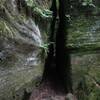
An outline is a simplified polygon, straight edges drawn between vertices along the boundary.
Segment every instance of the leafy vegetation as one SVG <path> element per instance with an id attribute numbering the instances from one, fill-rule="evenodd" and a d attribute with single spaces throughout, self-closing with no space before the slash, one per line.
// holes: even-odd
<path id="1" fill-rule="evenodd" d="M 26 0 L 27 6 L 31 7 L 33 11 L 33 12 L 37 14 L 43 18 L 52 18 L 52 11 L 49 11 L 51 10 L 41 8 L 34 0 Z"/>
<path id="2" fill-rule="evenodd" d="M 94 0 L 83 0 L 82 3 L 83 6 L 94 6 L 93 1 Z"/>

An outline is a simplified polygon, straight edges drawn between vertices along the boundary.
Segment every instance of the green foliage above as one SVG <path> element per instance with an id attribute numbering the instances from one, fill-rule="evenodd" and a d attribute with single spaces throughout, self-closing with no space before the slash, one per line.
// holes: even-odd
<path id="1" fill-rule="evenodd" d="M 93 4 L 92 3 L 94 2 L 91 0 L 83 0 L 83 5 Z"/>
<path id="2" fill-rule="evenodd" d="M 33 1 L 34 0 L 25 0 L 28 6 L 33 7 L 35 5 Z"/>
<path id="3" fill-rule="evenodd" d="M 93 5 L 93 0 L 83 0 L 82 5 L 85 6 L 91 6 L 95 7 L 94 3 Z"/>
<path id="4" fill-rule="evenodd" d="M 27 6 L 31 7 L 33 11 L 34 12 L 40 16 L 40 17 L 45 18 L 52 18 L 52 11 L 49 10 L 41 7 L 35 2 L 37 1 L 31 0 L 25 0 L 27 4 Z"/>
<path id="5" fill-rule="evenodd" d="M 43 18 L 52 18 L 52 12 L 50 10 L 46 9 L 41 9 L 37 7 L 36 7 L 34 8 L 33 9 L 34 13 L 35 12 Z"/>

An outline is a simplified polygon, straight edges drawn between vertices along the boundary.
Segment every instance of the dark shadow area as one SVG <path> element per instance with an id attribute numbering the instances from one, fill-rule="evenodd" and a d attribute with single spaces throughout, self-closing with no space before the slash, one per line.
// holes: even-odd
<path id="1" fill-rule="evenodd" d="M 43 82 L 46 81 L 47 82 L 48 81 L 52 83 L 54 87 L 56 86 L 55 90 L 56 89 L 57 92 L 57 89 L 62 90 L 60 89 L 64 90 L 64 86 L 63 88 L 64 85 L 63 85 L 61 80 L 63 79 L 60 79 L 59 74 L 58 76 L 59 72 L 57 71 L 56 60 L 56 49 L 55 51 L 56 47 L 55 49 L 54 44 L 50 44 L 52 45 L 49 45 L 49 49 L 48 56 L 45 62 L 45 68 L 43 78 Z M 57 14 L 56 0 L 53 0 L 51 9 L 53 12 L 53 19 L 51 25 L 50 31 L 51 33 L 49 39 L 50 42 L 55 42 L 56 43 L 55 35 L 56 33 L 55 28 L 56 28 Z"/>
<path id="2" fill-rule="evenodd" d="M 70 12 L 70 1 L 68 0 L 64 0 L 66 1 L 59 0 L 59 5 L 60 3 L 59 8 L 59 25 L 56 37 L 56 65 L 57 65 L 56 69 L 58 73 L 58 76 L 62 82 L 63 85 L 67 93 L 68 92 L 72 92 L 72 82 L 71 75 L 72 77 L 71 72 L 71 67 L 70 56 L 70 52 L 67 48 L 66 46 L 67 42 L 67 34 L 68 34 L 67 30 L 69 27 L 69 19 L 65 16 L 68 14 L 69 16 Z"/>
<path id="3" fill-rule="evenodd" d="M 24 94 L 22 100 L 29 100 L 31 93 L 29 93 L 25 90 L 24 89 Z"/>
<path id="4" fill-rule="evenodd" d="M 64 1 L 60 0 L 59 0 L 60 4 L 59 11 L 57 11 L 56 3 L 56 0 L 53 0 L 52 6 L 51 9 L 53 12 L 53 20 L 51 26 L 51 34 L 49 38 L 50 43 L 55 41 L 56 46 L 55 49 L 53 44 L 49 46 L 49 51 L 48 56 L 46 60 L 44 73 L 43 80 L 43 81 L 48 80 L 53 82 L 54 86 L 58 87 L 55 89 L 59 88 L 59 90 L 64 90 L 66 92 L 72 92 L 72 82 L 71 75 L 70 58 L 70 52 L 66 47 L 67 36 L 67 32 L 66 31 L 69 25 L 68 19 L 65 16 L 66 12 L 70 13 L 69 12 L 69 5 L 67 0 Z M 57 16 L 57 12 L 59 13 L 59 23 L 58 27 L 57 32 L 55 32 L 56 22 Z M 54 39 L 55 33 L 56 33 L 56 39 Z M 68 7 L 66 9 L 66 3 Z"/>
<path id="5" fill-rule="evenodd" d="M 21 12 L 22 12 L 22 9 L 24 11 L 26 15 L 32 17 L 32 8 L 28 6 L 27 5 L 25 0 L 16 0 L 17 4 L 18 11 Z"/>
<path id="6" fill-rule="evenodd" d="M 49 48 L 48 56 L 45 62 L 45 70 L 44 71 L 43 80 L 48 79 L 46 78 L 50 76 L 48 75 L 52 76 L 49 74 L 53 71 L 51 70 L 54 70 L 56 65 L 55 60 L 55 54 L 54 50 L 55 52 L 54 44 L 50 44 L 52 45 L 49 45 L 48 49 Z M 55 32 L 56 19 L 57 15 L 56 1 L 57 0 L 55 0 L 52 2 L 52 6 L 51 9 L 53 12 L 53 19 L 51 25 L 50 31 L 50 35 L 48 40 L 50 41 L 48 42 L 55 42 L 54 36 Z"/>
<path id="7" fill-rule="evenodd" d="M 52 45 L 49 45 L 49 49 L 48 56 L 45 62 L 45 68 L 43 76 L 43 82 L 46 81 L 51 81 L 54 85 L 54 86 L 59 84 L 60 86 L 59 76 L 58 78 L 56 67 L 56 62 L 55 49 L 54 44 L 50 44 Z M 51 25 L 50 31 L 49 42 L 54 42 L 55 44 L 56 41 L 55 36 L 56 32 L 55 31 L 56 23 L 57 13 L 56 0 L 53 0 L 52 3 L 51 11 L 53 11 L 53 19 Z"/>

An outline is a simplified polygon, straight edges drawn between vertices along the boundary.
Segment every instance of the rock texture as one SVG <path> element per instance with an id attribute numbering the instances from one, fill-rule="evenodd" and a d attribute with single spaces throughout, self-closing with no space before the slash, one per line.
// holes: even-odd
<path id="1" fill-rule="evenodd" d="M 75 18 L 75 19 L 73 18 L 71 22 L 71 25 L 68 31 L 69 32 L 68 37 L 68 42 L 67 46 L 70 50 L 72 52 L 70 52 L 72 72 L 73 86 L 74 92 L 76 93 L 78 100 L 98 100 L 100 97 L 100 49 L 99 51 L 100 45 L 100 18 L 97 16 L 91 16 L 87 17 L 83 15 L 80 15 Z"/>
<path id="2" fill-rule="evenodd" d="M 99 35 L 100 31 L 100 18 L 96 16 L 94 16 L 88 17 L 88 18 L 83 15 L 81 15 L 76 18 L 72 19 L 70 27 L 71 28 L 67 31 L 69 32 L 68 39 L 68 46 L 74 49 L 74 48 L 78 49 L 79 47 L 79 49 L 83 48 L 83 50 L 86 49 L 91 49 L 89 50 L 94 49 L 95 49 L 100 47 L 100 39 L 99 37 L 100 33 Z"/>
<path id="3" fill-rule="evenodd" d="M 32 16 L 27 16 L 25 13 L 25 8 L 21 8 L 21 11 L 18 10 L 17 1 L 18 0 L 0 0 L 0 100 L 22 100 L 23 97 L 25 92 L 27 92 L 25 93 L 31 92 L 32 88 L 34 88 L 41 80 L 43 72 L 44 66 L 45 53 L 43 52 L 45 51 L 43 47 L 44 45 L 47 41 L 47 35 L 49 28 L 49 21 L 50 23 L 49 17 L 44 14 L 45 11 L 49 12 L 50 5 L 50 1 L 48 0 L 33 0 L 34 4 L 36 4 L 35 7 L 36 7 L 34 11 L 32 11 L 33 17 L 32 19 Z M 41 11 L 40 9 L 41 7 Z M 42 53 L 42 57 L 41 55 Z"/>

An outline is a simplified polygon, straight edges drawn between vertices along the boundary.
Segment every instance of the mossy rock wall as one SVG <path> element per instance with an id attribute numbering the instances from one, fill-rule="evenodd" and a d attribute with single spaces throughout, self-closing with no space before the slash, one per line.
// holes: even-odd
<path id="1" fill-rule="evenodd" d="M 98 100 L 100 97 L 100 85 L 99 87 L 100 79 L 100 52 L 94 52 L 88 53 L 84 52 L 82 53 L 83 52 L 79 53 L 71 54 L 71 59 L 72 71 L 73 87 L 74 91 L 76 94 L 78 98 L 78 100 Z"/>
<path id="2" fill-rule="evenodd" d="M 31 92 L 34 87 L 38 85 L 41 80 L 44 68 L 45 58 L 46 57 L 45 54 L 43 46 L 46 42 L 47 44 L 47 35 L 49 32 L 49 27 L 51 19 L 50 19 L 47 17 L 41 17 L 43 13 L 37 12 L 39 11 L 32 12 L 35 16 L 32 18 L 31 16 L 27 16 L 24 11 L 19 12 L 17 8 L 16 0 L 0 0 L 0 100 L 22 100 L 23 96 L 24 96 L 24 92 L 28 92 L 27 93 Z M 33 1 L 38 5 L 35 6 L 43 9 L 40 11 L 44 11 L 46 8 L 48 12 L 51 5 L 49 4 L 51 4 L 49 0 L 37 0 Z M 46 29 L 46 30 L 43 29 L 47 28 Z M 46 6 L 45 4 L 46 2 Z"/>
<path id="3" fill-rule="evenodd" d="M 99 39 L 100 35 L 100 18 L 96 16 L 86 17 L 83 15 L 76 18 L 73 18 L 71 22 L 70 27 L 68 31 L 69 35 L 68 33 L 68 42 L 67 46 L 70 48 L 75 48 L 79 49 L 77 48 L 82 49 L 80 48 L 87 49 L 91 49 L 89 50 L 94 49 L 95 49 L 100 47 L 100 37 Z"/>
<path id="4" fill-rule="evenodd" d="M 100 49 L 100 18 L 97 16 L 90 16 L 86 17 L 85 15 L 81 15 L 74 18 L 72 18 L 70 28 L 68 30 L 68 41 L 67 48 L 69 48 L 70 52 L 71 63 L 72 71 L 73 88 L 74 92 L 77 96 L 78 100 L 99 100 L 100 96 Z"/>

